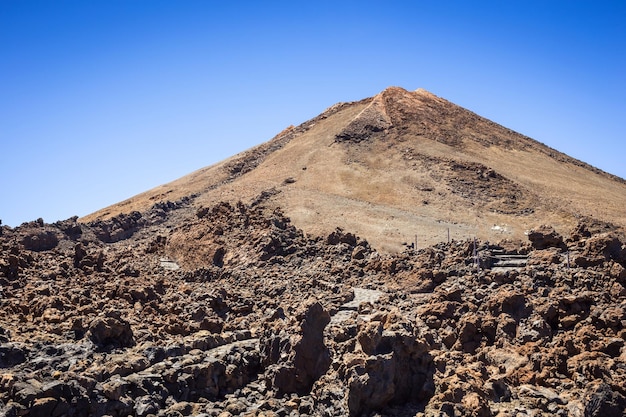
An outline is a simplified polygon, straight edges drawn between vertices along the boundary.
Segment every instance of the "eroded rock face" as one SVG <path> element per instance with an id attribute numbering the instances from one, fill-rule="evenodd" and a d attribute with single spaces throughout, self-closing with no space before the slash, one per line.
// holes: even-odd
<path id="1" fill-rule="evenodd" d="M 133 333 L 129 322 L 116 315 L 105 317 L 98 317 L 90 323 L 88 331 L 88 336 L 91 341 L 99 347 L 105 349 L 130 347 L 134 345 Z"/>
<path id="2" fill-rule="evenodd" d="M 59 241 L 57 235 L 54 231 L 50 230 L 36 230 L 26 235 L 23 239 L 22 243 L 26 249 L 34 251 L 41 251 L 50 250 L 56 247 Z"/>
<path id="3" fill-rule="evenodd" d="M 121 214 L 107 221 L 98 221 L 92 224 L 91 225 L 93 231 L 98 238 L 104 242 L 113 243 L 130 237 L 143 225 L 147 223 L 146 219 L 142 215 L 141 213 L 135 211 L 129 214 Z"/>
<path id="4" fill-rule="evenodd" d="M 379 96 L 373 99 L 371 103 L 348 124 L 336 137 L 336 141 L 348 141 L 359 142 L 365 140 L 370 140 L 375 135 L 383 132 L 392 126 L 392 121 L 387 113 L 383 98 Z"/>
<path id="5" fill-rule="evenodd" d="M 611 260 L 615 261 L 616 264 L 622 264 L 626 263 L 626 248 L 617 236 L 611 233 L 602 233 L 604 234 L 594 235 L 584 241 L 584 247 L 580 254 L 575 257 L 575 263 L 580 266 L 587 267 L 597 266 Z"/>
<path id="6" fill-rule="evenodd" d="M 298 311 L 294 319 L 287 323 L 283 321 L 276 323 L 269 329 L 265 333 L 261 340 L 261 352 L 263 359 L 263 363 L 268 369 L 268 386 L 280 394 L 289 393 L 307 394 L 316 380 L 326 372 L 330 364 L 329 350 L 325 345 L 323 333 L 325 326 L 330 322 L 330 314 L 316 301 L 308 304 Z"/>
<path id="7" fill-rule="evenodd" d="M 362 350 L 362 354 L 351 357 L 340 372 L 346 374 L 347 402 L 350 415 L 359 415 L 384 409 L 386 405 L 397 403 L 402 404 L 412 402 L 416 403 L 430 398 L 433 394 L 432 380 L 434 369 L 432 358 L 428 352 L 428 344 L 420 339 L 412 325 L 393 314 L 376 317 L 383 320 L 363 323 L 357 336 L 357 340 Z"/>
<path id="8" fill-rule="evenodd" d="M 572 235 L 563 239 L 545 228 L 534 244 L 505 242 L 501 246 L 477 241 L 481 270 L 474 263 L 473 242 L 457 241 L 393 255 L 381 255 L 356 235 L 339 229 L 325 237 L 310 237 L 295 228 L 279 210 L 266 210 L 260 197 L 252 205 L 223 203 L 208 207 L 194 207 L 180 203 L 164 204 L 116 223 L 80 225 L 73 219 L 49 225 L 39 221 L 4 229 L 0 241 L 0 415 L 111 416 L 265 415 L 477 415 L 623 415 L 626 395 L 626 263 L 623 238 L 605 227 L 579 225 Z M 503 251 L 528 260 L 492 270 L 485 260 Z M 55 246 L 34 244 L 41 232 L 57 238 Z"/>
<path id="9" fill-rule="evenodd" d="M 533 247 L 538 250 L 550 248 L 552 247 L 557 248 L 565 248 L 565 244 L 562 236 L 555 231 L 553 227 L 545 225 L 541 226 L 528 232 L 528 237 Z"/>

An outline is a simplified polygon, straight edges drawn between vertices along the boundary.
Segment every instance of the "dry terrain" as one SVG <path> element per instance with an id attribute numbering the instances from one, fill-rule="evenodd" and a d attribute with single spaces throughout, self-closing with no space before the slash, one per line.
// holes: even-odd
<path id="1" fill-rule="evenodd" d="M 335 105 L 302 126 L 289 128 L 267 143 L 86 217 L 45 224 L 41 218 L 15 228 L 0 226 L 0 417 L 353 416 L 535 416 L 626 417 L 626 183 L 426 92 L 390 88 L 373 98 Z"/>
<path id="2" fill-rule="evenodd" d="M 533 230 L 523 244 L 456 241 L 396 254 L 381 254 L 359 237 L 339 229 L 322 238 L 312 238 L 293 226 L 283 212 L 262 205 L 220 203 L 190 211 L 190 200 L 156 206 L 144 213 L 85 224 L 72 219 L 50 225 L 37 220 L 14 229 L 4 228 L 0 237 L 0 414 L 8 416 L 142 416 L 174 417 L 189 416 L 538 416 L 623 417 L 626 406 L 626 247 L 607 223 L 579 223 L 565 239 L 548 226 Z"/>
<path id="3" fill-rule="evenodd" d="M 523 239 L 526 231 L 538 224 L 550 224 L 564 234 L 583 217 L 592 217 L 624 228 L 626 224 L 626 182 L 558 152 L 536 141 L 505 128 L 423 90 L 409 92 L 400 88 L 389 88 L 375 97 L 352 103 L 340 103 L 300 126 L 287 129 L 268 142 L 213 166 L 208 167 L 85 217 L 82 221 L 111 218 L 117 214 L 148 210 L 154 203 L 194 195 L 199 205 L 224 201 L 249 203 L 264 192 L 268 195 L 265 204 L 281 208 L 299 228 L 312 235 L 326 235 L 339 226 L 363 236 L 379 250 L 392 253 L 401 250 L 403 242 L 413 242 L 417 235 L 418 247 L 446 241 L 449 228 L 452 239 L 475 237 L 496 241 L 504 238 Z"/>

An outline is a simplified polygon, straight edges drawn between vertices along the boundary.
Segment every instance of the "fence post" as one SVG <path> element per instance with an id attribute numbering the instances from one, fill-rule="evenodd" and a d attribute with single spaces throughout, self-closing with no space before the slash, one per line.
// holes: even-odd
<path id="1" fill-rule="evenodd" d="M 477 252 L 476 243 L 476 239 L 474 236 L 473 243 L 473 253 L 474 263 L 477 267 L 478 266 L 477 259 Z"/>

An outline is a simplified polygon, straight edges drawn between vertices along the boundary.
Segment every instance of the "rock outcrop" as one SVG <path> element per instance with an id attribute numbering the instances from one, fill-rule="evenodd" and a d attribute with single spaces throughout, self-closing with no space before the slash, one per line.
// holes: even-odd
<path id="1" fill-rule="evenodd" d="M 286 324 L 283 318 L 279 318 L 280 322 L 270 325 L 261 339 L 261 353 L 263 360 L 263 364 L 267 369 L 267 381 L 268 387 L 275 390 L 279 395 L 287 393 L 305 394 L 309 392 L 314 382 L 327 372 L 330 362 L 329 350 L 325 345 L 323 333 L 325 326 L 330 322 L 330 315 L 319 302 L 313 302 L 306 305 L 296 313 L 295 318 Z"/>

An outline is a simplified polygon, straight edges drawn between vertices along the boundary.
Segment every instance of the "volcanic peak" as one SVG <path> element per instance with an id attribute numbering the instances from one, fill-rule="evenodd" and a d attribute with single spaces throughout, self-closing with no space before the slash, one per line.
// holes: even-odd
<path id="1" fill-rule="evenodd" d="M 522 149 L 528 146 L 530 140 L 534 146 L 540 144 L 481 117 L 465 109 L 422 89 L 411 92 L 399 87 L 389 87 L 367 101 L 366 107 L 355 116 L 336 137 L 338 141 L 360 142 L 367 139 L 374 140 L 394 131 L 398 135 L 404 137 L 422 137 L 451 146 L 462 147 L 469 141 L 477 142 L 483 146 L 502 146 L 508 149 Z"/>
<path id="2" fill-rule="evenodd" d="M 136 211 L 145 212 L 154 204 L 191 197 L 195 206 L 216 204 L 221 201 L 250 203 L 262 195 L 264 204 L 284 211 L 297 227 L 314 236 L 328 235 L 337 226 L 360 233 L 379 250 L 394 252 L 402 249 L 402 242 L 413 242 L 417 234 L 422 244 L 433 244 L 447 238 L 463 239 L 475 236 L 496 242 L 503 237 L 525 239 L 525 231 L 539 224 L 550 224 L 563 233 L 571 229 L 581 216 L 591 216 L 622 227 L 626 224 L 624 206 L 625 182 L 424 90 L 408 91 L 399 87 L 389 87 L 375 96 L 358 101 L 334 104 L 316 117 L 297 126 L 286 129 L 271 140 L 214 165 L 200 170 L 81 219 L 86 222 Z"/>

